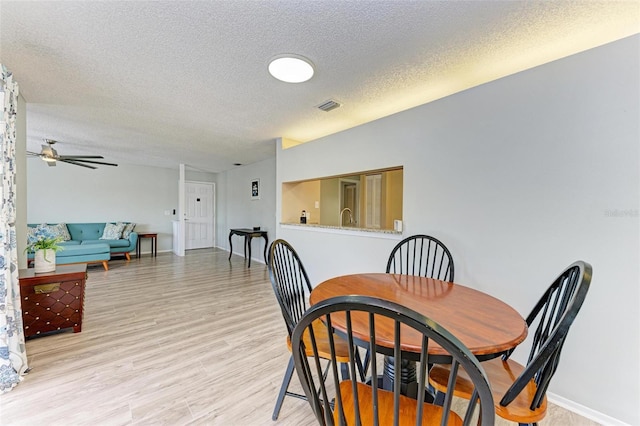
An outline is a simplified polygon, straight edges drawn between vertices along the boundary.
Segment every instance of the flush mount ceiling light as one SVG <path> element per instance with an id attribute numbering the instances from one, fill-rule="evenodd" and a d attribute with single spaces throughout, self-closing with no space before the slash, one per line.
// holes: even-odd
<path id="1" fill-rule="evenodd" d="M 285 55 L 279 55 L 270 60 L 268 69 L 271 75 L 275 78 L 282 81 L 290 83 L 299 83 L 307 81 L 313 77 L 314 69 L 312 62 L 308 59 L 302 56 L 293 54 L 287 54 Z"/>

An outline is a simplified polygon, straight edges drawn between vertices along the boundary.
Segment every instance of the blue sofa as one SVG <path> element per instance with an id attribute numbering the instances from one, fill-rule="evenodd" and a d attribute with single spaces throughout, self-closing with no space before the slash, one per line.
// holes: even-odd
<path id="1" fill-rule="evenodd" d="M 108 270 L 108 260 L 114 255 L 123 255 L 130 261 L 130 253 L 136 249 L 138 234 L 131 231 L 127 238 L 113 239 L 100 239 L 103 235 L 106 223 L 67 223 L 66 226 L 70 239 L 59 244 L 64 248 L 56 253 L 56 264 L 85 263 L 102 263 L 105 270 Z M 34 254 L 29 252 L 28 259 L 29 263 L 33 260 Z M 27 224 L 31 228 L 36 228 L 41 224 Z"/>

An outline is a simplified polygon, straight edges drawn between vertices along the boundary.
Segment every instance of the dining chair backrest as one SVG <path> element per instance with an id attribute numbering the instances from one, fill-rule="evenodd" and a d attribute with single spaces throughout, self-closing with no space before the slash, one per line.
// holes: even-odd
<path id="1" fill-rule="evenodd" d="M 533 341 L 526 367 L 505 393 L 500 402 L 501 406 L 507 406 L 524 388 L 532 379 L 536 381 L 537 388 L 530 407 L 531 411 L 538 408 L 543 400 L 550 382 L 557 368 L 562 348 L 569 330 L 584 301 L 590 285 L 592 274 L 592 266 L 584 261 L 577 261 L 568 267 L 562 272 L 545 292 L 526 319 L 530 331 L 534 331 L 533 336 Z M 511 355 L 511 351 L 503 356 L 505 360 Z"/>
<path id="2" fill-rule="evenodd" d="M 277 300 L 280 306 L 289 334 L 289 336 L 307 308 L 307 298 L 312 289 L 307 273 L 295 249 L 285 240 L 279 239 L 272 242 L 269 248 L 268 259 L 268 268 L 270 280 Z"/>
<path id="3" fill-rule="evenodd" d="M 386 270 L 387 273 L 391 273 L 422 276 L 452 282 L 454 281 L 454 263 L 450 252 L 444 244 L 436 238 L 425 235 L 413 235 L 402 240 L 393 248 L 388 259 Z"/>
<path id="4" fill-rule="evenodd" d="M 463 368 L 472 379 L 479 399 L 479 424 L 493 425 L 495 416 L 492 397 L 487 378 L 479 362 L 460 341 L 437 323 L 406 307 L 395 303 L 371 297 L 350 295 L 327 299 L 311 307 L 299 321 L 292 334 L 292 351 L 296 369 L 308 400 L 320 425 L 349 424 L 380 425 L 415 424 L 446 424 L 450 420 L 461 420 L 460 416 L 451 410 L 453 389 L 459 367 Z M 350 378 L 356 378 L 356 352 L 355 345 L 367 348 L 373 354 L 377 350 L 393 357 L 394 371 L 401 371 L 401 363 L 404 358 L 419 362 L 416 374 L 417 388 L 417 398 L 411 398 L 401 395 L 401 380 L 394 381 L 393 391 L 378 389 L 378 380 L 372 380 L 370 385 L 352 379 L 340 381 L 335 361 L 324 381 L 321 361 L 312 324 L 318 324 L 318 320 L 329 330 L 333 331 L 349 343 L 350 350 L 349 357 Z M 417 402 L 425 399 L 429 344 L 437 343 L 451 354 L 453 366 L 447 396 L 442 406 Z M 401 349 L 401 338 L 405 334 L 422 333 L 422 345 L 419 352 L 406 352 Z M 379 326 L 393 330 L 393 343 L 386 342 L 384 347 L 376 339 L 376 330 Z M 466 407 L 465 424 L 475 423 L 474 413 L 478 404 L 469 403 Z M 382 370 L 375 355 L 371 360 L 371 376 L 376 378 Z M 331 357 L 335 357 L 332 336 L 330 340 Z M 307 341 L 304 334 L 311 336 Z"/>

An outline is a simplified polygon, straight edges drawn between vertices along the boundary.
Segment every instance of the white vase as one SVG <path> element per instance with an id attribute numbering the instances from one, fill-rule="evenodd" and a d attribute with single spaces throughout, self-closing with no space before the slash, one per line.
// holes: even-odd
<path id="1" fill-rule="evenodd" d="M 48 249 L 42 249 L 36 251 L 34 257 L 34 261 L 35 273 L 39 273 L 50 272 L 55 271 L 56 265 L 56 254 L 54 250 Z"/>

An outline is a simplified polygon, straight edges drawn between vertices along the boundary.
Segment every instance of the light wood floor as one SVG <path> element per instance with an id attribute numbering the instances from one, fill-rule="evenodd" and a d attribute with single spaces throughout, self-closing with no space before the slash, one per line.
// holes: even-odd
<path id="1" fill-rule="evenodd" d="M 0 397 L 0 425 L 316 425 L 307 402 L 286 397 L 278 422 L 271 422 L 271 414 L 289 356 L 285 341 L 286 329 L 270 285 L 265 265 L 255 261 L 247 270 L 243 258 L 235 255 L 228 261 L 228 253 L 217 249 L 189 251 L 183 258 L 161 252 L 156 259 L 146 255 L 139 259 L 110 261 L 110 271 L 103 271 L 101 266 L 89 268 L 86 293 L 83 331 L 79 333 L 66 332 L 27 340 L 27 349 L 31 371 L 14 390 Z M 591 425 L 595 424 L 557 407 L 552 407 L 543 425 Z M 295 375 L 291 386 L 300 388 Z"/>

